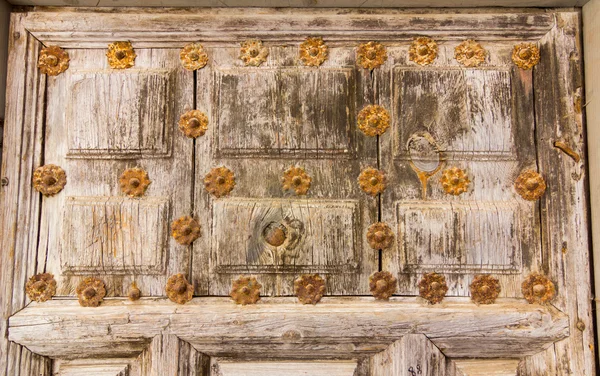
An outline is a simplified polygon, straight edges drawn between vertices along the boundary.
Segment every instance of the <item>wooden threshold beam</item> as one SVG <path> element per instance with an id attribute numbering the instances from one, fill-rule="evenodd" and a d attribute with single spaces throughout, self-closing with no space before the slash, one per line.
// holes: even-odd
<path id="1" fill-rule="evenodd" d="M 408 334 L 424 334 L 448 357 L 496 357 L 515 358 L 537 353 L 569 335 L 567 316 L 551 306 L 530 305 L 520 299 L 500 299 L 497 304 L 477 306 L 467 298 L 448 298 L 442 304 L 433 306 L 418 302 L 413 298 L 394 298 L 386 303 L 367 297 L 325 298 L 316 306 L 299 304 L 295 298 L 264 298 L 257 305 L 237 306 L 227 298 L 197 298 L 185 305 L 177 305 L 165 299 L 143 299 L 134 303 L 123 299 L 108 299 L 98 308 L 81 308 L 76 300 L 58 299 L 39 304 L 34 302 L 9 319 L 9 339 L 40 355 L 66 359 L 98 356 L 109 357 L 130 356 L 141 352 L 156 335 L 170 334 L 188 342 L 199 351 L 212 356 L 235 356 L 251 354 L 262 356 L 289 358 L 308 356 L 322 358 L 354 358 L 383 351 L 393 342 Z"/>

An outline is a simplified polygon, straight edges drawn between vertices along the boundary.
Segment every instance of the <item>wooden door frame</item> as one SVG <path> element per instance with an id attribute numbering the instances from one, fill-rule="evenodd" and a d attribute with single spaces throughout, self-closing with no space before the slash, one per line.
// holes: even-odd
<path id="1" fill-rule="evenodd" d="M 287 358 L 308 356 L 307 348 L 312 358 L 355 358 L 380 352 L 407 335 L 422 334 L 449 357 L 486 356 L 517 358 L 526 357 L 522 366 L 531 371 L 569 370 L 577 374 L 593 374 L 594 365 L 592 320 L 587 227 L 587 178 L 582 114 L 576 110 L 577 97 L 581 97 L 581 56 L 579 40 L 579 13 L 572 10 L 476 10 L 477 18 L 469 10 L 325 9 L 181 9 L 165 11 L 160 9 L 119 9 L 41 8 L 12 14 L 11 19 L 7 113 L 2 173 L 9 183 L 1 188 L 1 259 L 0 302 L 3 310 L 0 370 L 49 370 L 49 358 L 91 357 L 98 354 L 120 356 L 142 353 L 160 338 L 186 341 L 196 350 L 215 355 L 239 354 L 249 348 Z M 537 138 L 551 144 L 542 147 L 538 157 L 542 171 L 551 171 L 561 186 L 551 187 L 543 202 L 544 228 L 553 230 L 543 237 L 546 258 L 560 274 L 553 275 L 560 295 L 553 306 L 528 305 L 523 299 L 503 299 L 491 306 L 476 306 L 467 298 L 450 298 L 440 306 L 426 306 L 413 298 L 394 298 L 384 303 L 368 298 L 326 298 L 316 306 L 302 307 L 289 298 L 270 298 L 255 306 L 239 307 L 222 298 L 195 298 L 191 304 L 179 307 L 161 298 L 149 298 L 133 303 L 111 298 L 98 309 L 80 308 L 74 300 L 57 299 L 42 304 L 28 303 L 24 291 L 25 279 L 39 271 L 36 249 L 41 199 L 30 186 L 32 171 L 43 162 L 45 77 L 39 74 L 35 64 L 40 46 L 57 44 L 66 48 L 102 48 L 117 39 L 128 39 L 137 47 L 167 47 L 202 39 L 204 44 L 237 43 L 241 38 L 256 37 L 268 42 L 295 42 L 314 34 L 323 35 L 331 44 L 374 39 L 382 41 L 410 41 L 415 35 L 428 34 L 442 40 L 456 41 L 472 37 L 483 41 L 498 38 L 538 41 L 553 55 L 544 57 L 534 76 L 540 81 L 556 78 L 548 95 L 537 99 L 537 122 L 548 125 L 537 129 Z M 582 156 L 580 162 L 554 148 L 552 142 L 563 141 Z M 473 329 L 448 323 L 471 322 Z M 220 340 L 212 343 L 210 338 L 224 332 Z M 274 331 L 263 330 L 268 322 Z M 75 317 L 82 326 L 73 327 Z M 110 12 L 111 18 L 97 17 Z M 316 345 L 324 350 L 314 354 Z M 498 345 L 498 332 L 504 340 Z"/>

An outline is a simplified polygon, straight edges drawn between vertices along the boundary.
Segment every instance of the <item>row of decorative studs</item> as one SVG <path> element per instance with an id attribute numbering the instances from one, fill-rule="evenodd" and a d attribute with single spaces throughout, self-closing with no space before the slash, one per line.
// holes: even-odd
<path id="1" fill-rule="evenodd" d="M 58 46 L 50 46 L 41 50 L 38 63 L 41 72 L 48 75 L 55 76 L 65 71 L 69 66 L 69 54 Z M 366 69 L 374 69 L 382 65 L 387 59 L 387 52 L 385 46 L 379 42 L 371 41 L 359 45 L 356 50 L 356 60 L 358 65 Z M 319 67 L 328 57 L 329 48 L 320 37 L 310 37 L 299 45 L 299 59 L 307 66 Z M 133 67 L 137 56 L 130 42 L 122 41 L 109 44 L 106 55 L 111 69 L 125 69 Z M 416 64 L 423 66 L 431 64 L 438 56 L 438 46 L 436 41 L 428 37 L 418 37 L 413 40 L 408 53 L 409 59 Z M 476 67 L 483 63 L 488 53 L 479 43 L 473 40 L 466 40 L 455 47 L 455 59 L 461 64 L 467 67 Z M 260 40 L 253 39 L 242 42 L 239 57 L 246 66 L 259 66 L 266 61 L 269 51 Z M 185 46 L 180 53 L 180 59 L 184 68 L 188 70 L 197 70 L 203 68 L 208 63 L 208 55 L 201 43 L 192 43 Z M 540 61 L 540 53 L 538 47 L 532 43 L 521 43 L 513 46 L 512 60 L 519 68 L 529 70 Z"/>
<path id="2" fill-rule="evenodd" d="M 543 275 L 538 273 L 532 273 L 522 282 L 521 289 L 523 295 L 530 304 L 543 304 L 552 300 L 555 295 L 555 287 L 553 282 Z M 307 274 L 301 276 L 294 281 L 294 291 L 300 302 L 304 304 L 317 304 L 326 293 L 325 279 L 316 274 Z M 489 275 L 476 275 L 470 285 L 470 297 L 477 304 L 493 304 L 501 292 L 499 280 Z M 254 304 L 260 300 L 260 290 L 262 286 L 255 277 L 241 276 L 232 283 L 230 295 L 234 302 L 241 305 Z M 419 295 L 430 304 L 436 304 L 442 302 L 448 290 L 445 276 L 433 272 L 424 274 L 418 285 L 419 289 Z M 76 292 L 80 305 L 86 307 L 96 307 L 100 305 L 106 294 L 105 282 L 97 278 L 89 277 L 82 280 L 77 287 Z M 56 292 L 56 281 L 51 273 L 43 273 L 32 276 L 26 284 L 26 292 L 31 300 L 42 302 L 51 299 Z M 373 273 L 369 278 L 369 287 L 372 294 L 377 300 L 388 300 L 397 290 L 398 280 L 389 272 L 383 271 Z M 179 273 L 171 276 L 168 280 L 165 289 L 167 297 L 172 301 L 178 304 L 184 304 L 193 299 L 194 289 L 183 274 Z M 128 296 L 130 300 L 136 301 L 142 296 L 141 291 L 134 281 L 129 289 Z"/>

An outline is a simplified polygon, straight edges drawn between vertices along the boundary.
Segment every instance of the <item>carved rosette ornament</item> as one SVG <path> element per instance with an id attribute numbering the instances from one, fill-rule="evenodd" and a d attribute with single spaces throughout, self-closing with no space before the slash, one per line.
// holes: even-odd
<path id="1" fill-rule="evenodd" d="M 260 298 L 260 290 L 262 286 L 256 279 L 255 277 L 245 277 L 241 276 L 233 282 L 231 291 L 230 295 L 236 304 L 246 305 L 247 304 L 255 304 Z"/>
<path id="2" fill-rule="evenodd" d="M 428 37 L 416 37 L 413 41 L 409 49 L 409 59 L 417 64 L 423 66 L 431 64 L 435 60 L 437 56 L 438 48 L 437 43 L 432 39 Z"/>
<path id="3" fill-rule="evenodd" d="M 294 281 L 294 291 L 297 296 L 299 301 L 304 304 L 315 304 L 319 302 L 324 294 L 326 290 L 325 283 L 324 279 L 317 274 L 312 275 L 308 274 L 301 276 Z"/>
<path id="4" fill-rule="evenodd" d="M 501 290 L 499 280 L 489 275 L 476 275 L 473 280 L 470 286 L 471 298 L 475 303 L 480 304 L 493 304 L 497 297 L 498 297 Z"/>
<path id="5" fill-rule="evenodd" d="M 70 60 L 68 52 L 57 46 L 49 46 L 41 50 L 38 61 L 38 67 L 41 73 L 50 76 L 56 76 L 68 69 Z"/>
<path id="6" fill-rule="evenodd" d="M 201 226 L 196 220 L 189 216 L 184 216 L 179 218 L 172 222 L 171 227 L 172 235 L 175 240 L 180 244 L 185 245 L 189 245 L 201 236 Z"/>
<path id="7" fill-rule="evenodd" d="M 486 56 L 487 52 L 479 43 L 473 40 L 467 40 L 455 47 L 455 58 L 458 62 L 464 66 L 469 67 L 476 67 L 485 61 Z"/>
<path id="8" fill-rule="evenodd" d="M 200 43 L 190 43 L 183 47 L 180 53 L 180 60 L 183 67 L 187 70 L 194 71 L 205 67 L 208 61 L 208 56 L 203 47 Z"/>
<path id="9" fill-rule="evenodd" d="M 375 196 L 385 190 L 386 186 L 387 179 L 384 172 L 371 167 L 363 169 L 358 177 L 358 181 L 360 188 L 366 193 Z"/>
<path id="10" fill-rule="evenodd" d="M 205 176 L 204 183 L 206 191 L 212 194 L 218 198 L 228 195 L 232 191 L 236 184 L 235 179 L 234 173 L 226 167 L 222 166 L 217 168 L 214 168 Z"/>
<path id="11" fill-rule="evenodd" d="M 525 299 L 531 304 L 543 304 L 550 301 L 554 298 L 556 292 L 554 283 L 544 275 L 534 272 L 525 279 L 522 284 L 522 293 Z"/>
<path id="12" fill-rule="evenodd" d="M 47 164 L 49 165 L 40 166 L 34 171 L 32 181 L 34 188 L 45 196 L 52 196 L 60 192 L 66 184 L 66 172 L 60 167 L 53 164 Z"/>
<path id="13" fill-rule="evenodd" d="M 114 69 L 125 69 L 133 67 L 135 60 L 137 56 L 130 42 L 126 41 L 122 41 L 120 42 L 115 42 L 108 45 L 108 50 L 106 54 L 110 67 Z"/>
<path id="14" fill-rule="evenodd" d="M 370 247 L 376 250 L 389 248 L 392 243 L 394 238 L 394 234 L 388 224 L 382 222 L 378 222 L 369 226 L 367 233 L 367 240 Z"/>
<path id="15" fill-rule="evenodd" d="M 208 117 L 202 112 L 198 110 L 191 110 L 181 115 L 178 125 L 181 131 L 184 135 L 190 138 L 196 138 L 205 134 L 208 128 Z"/>
<path id="16" fill-rule="evenodd" d="M 121 176 L 119 180 L 121 191 L 125 194 L 130 197 L 139 197 L 143 196 L 151 182 L 146 171 L 140 168 L 129 168 L 124 171 Z"/>
<path id="17" fill-rule="evenodd" d="M 388 111 L 380 105 L 368 105 L 359 112 L 357 120 L 359 129 L 368 136 L 375 137 L 373 136 L 382 135 L 389 128 L 390 118 Z"/>
<path id="18" fill-rule="evenodd" d="M 397 288 L 397 279 L 390 273 L 386 271 L 382 271 L 373 273 L 369 278 L 369 284 L 370 290 L 374 297 L 379 300 L 387 300 L 396 292 Z"/>
<path id="19" fill-rule="evenodd" d="M 304 42 L 300 44 L 299 52 L 300 58 L 305 66 L 319 66 L 327 59 L 328 55 L 328 46 L 324 42 L 322 38 L 318 37 L 308 37 Z"/>
<path id="20" fill-rule="evenodd" d="M 183 273 L 178 273 L 169 277 L 165 289 L 168 298 L 173 302 L 179 304 L 184 304 L 192 300 L 194 291 L 194 288 L 187 280 Z"/>
<path id="21" fill-rule="evenodd" d="M 132 282 L 128 292 L 128 299 L 131 301 L 136 301 L 140 299 L 141 295 L 141 291 L 138 287 L 136 283 L 137 282 Z"/>
<path id="22" fill-rule="evenodd" d="M 294 190 L 297 195 L 306 195 L 311 185 L 312 179 L 305 171 L 302 167 L 291 167 L 285 171 L 282 178 L 282 188 L 286 191 L 290 190 Z"/>
<path id="23" fill-rule="evenodd" d="M 369 43 L 361 43 L 357 49 L 357 64 L 361 66 L 366 69 L 373 69 L 378 67 L 385 63 L 387 59 L 387 55 L 386 48 L 382 44 L 378 42 L 370 41 Z"/>
<path id="24" fill-rule="evenodd" d="M 443 171 L 440 181 L 445 192 L 450 195 L 459 195 L 467 191 L 469 187 L 471 182 L 468 177 L 465 171 L 457 167 L 452 167 Z"/>
<path id="25" fill-rule="evenodd" d="M 248 40 L 241 43 L 240 54 L 240 59 L 244 62 L 246 66 L 254 66 L 258 67 L 264 62 L 269 54 L 269 51 L 267 47 L 264 47 L 262 41 L 254 39 Z"/>
<path id="26" fill-rule="evenodd" d="M 46 301 L 50 299 L 55 295 L 56 291 L 56 282 L 52 274 L 48 273 L 40 273 L 42 274 L 37 274 L 29 278 L 25 288 L 28 296 L 32 301 L 42 302 Z"/>
<path id="27" fill-rule="evenodd" d="M 84 307 L 98 307 L 101 303 L 106 294 L 105 284 L 102 280 L 92 277 L 88 277 L 81 281 L 77 287 L 76 292 L 78 296 L 79 304 Z"/>
<path id="28" fill-rule="evenodd" d="M 524 199 L 530 201 L 534 201 L 540 198 L 545 192 L 546 188 L 546 184 L 543 177 L 535 171 L 531 170 L 523 170 L 520 174 L 516 180 L 514 185 L 517 193 Z"/>
<path id="29" fill-rule="evenodd" d="M 512 55 L 512 59 L 515 64 L 520 68 L 526 70 L 532 69 L 536 65 L 539 63 L 540 57 L 540 53 L 539 49 L 535 44 L 531 43 L 522 43 L 514 46 Z"/>
<path id="30" fill-rule="evenodd" d="M 427 300 L 431 304 L 435 304 L 439 303 L 443 300 L 446 295 L 448 288 L 446 281 L 445 276 L 438 274 L 434 272 L 424 274 L 418 285 L 419 289 L 419 295 L 423 298 Z"/>

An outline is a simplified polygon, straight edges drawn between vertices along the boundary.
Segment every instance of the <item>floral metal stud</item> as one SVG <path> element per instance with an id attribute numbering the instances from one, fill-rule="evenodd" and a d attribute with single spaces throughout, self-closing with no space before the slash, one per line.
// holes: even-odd
<path id="1" fill-rule="evenodd" d="M 141 291 L 138 287 L 136 283 L 137 282 L 132 282 L 128 292 L 128 299 L 131 301 L 136 301 L 140 299 L 141 295 Z"/>
<path id="2" fill-rule="evenodd" d="M 322 38 L 318 37 L 308 37 L 300 46 L 300 58 L 306 66 L 319 66 L 327 59 L 328 55 L 328 46 L 324 42 Z"/>
<path id="3" fill-rule="evenodd" d="M 444 190 L 447 194 L 454 195 L 459 195 L 467 191 L 471 182 L 470 181 L 465 171 L 457 167 L 452 167 L 443 171 L 441 176 L 440 181 Z"/>
<path id="4" fill-rule="evenodd" d="M 294 281 L 294 289 L 299 301 L 304 304 L 315 304 L 319 302 L 324 294 L 326 290 L 325 283 L 324 279 L 317 274 L 312 275 L 308 274 L 307 275 L 303 275 Z"/>
<path id="5" fill-rule="evenodd" d="M 191 110 L 181 115 L 178 125 L 180 129 L 184 135 L 190 138 L 195 138 L 204 135 L 208 128 L 208 117 L 202 112 L 198 110 Z"/>
<path id="6" fill-rule="evenodd" d="M 423 298 L 427 300 L 431 304 L 436 304 L 441 302 L 444 298 L 448 290 L 448 287 L 446 281 L 445 276 L 432 272 L 430 273 L 426 273 L 422 278 L 419 283 L 419 295 Z"/>
<path id="7" fill-rule="evenodd" d="M 194 288 L 187 280 L 183 273 L 179 273 L 169 277 L 165 289 L 168 298 L 173 302 L 179 304 L 184 304 L 193 299 Z"/>
<path id="8" fill-rule="evenodd" d="M 56 291 L 56 282 L 52 274 L 48 273 L 40 273 L 42 274 L 37 274 L 31 277 L 26 284 L 26 292 L 29 298 L 33 301 L 42 302 L 46 301 L 50 299 L 55 295 Z"/>
<path id="9" fill-rule="evenodd" d="M 173 238 L 180 244 L 185 245 L 189 245 L 195 240 L 201 236 L 201 227 L 199 223 L 190 216 L 184 216 L 177 219 L 173 222 L 171 226 L 172 234 Z"/>
<path id="10" fill-rule="evenodd" d="M 540 57 L 540 53 L 539 49 L 535 44 L 531 43 L 522 43 L 514 46 L 512 55 L 512 59 L 515 64 L 520 68 L 526 70 L 532 69 L 536 65 L 539 63 Z"/>
<path id="11" fill-rule="evenodd" d="M 540 198 L 545 192 L 546 188 L 546 184 L 543 177 L 538 173 L 532 170 L 523 170 L 515 181 L 515 189 L 520 196 L 525 200 L 534 201 Z"/>
<path id="12" fill-rule="evenodd" d="M 133 67 L 135 60 L 137 56 L 130 42 L 126 41 L 122 41 L 120 42 L 115 42 L 108 45 L 108 50 L 106 54 L 110 67 L 114 69 L 125 69 Z"/>
<path id="13" fill-rule="evenodd" d="M 361 66 L 366 69 L 373 69 L 378 67 L 382 65 L 387 59 L 387 54 L 386 49 L 381 43 L 372 41 L 371 42 L 365 43 L 360 44 L 357 50 L 357 64 Z"/>
<path id="14" fill-rule="evenodd" d="M 371 248 L 378 250 L 381 249 L 385 249 L 390 247 L 394 238 L 394 234 L 388 224 L 382 222 L 378 222 L 369 226 L 367 233 L 367 240 Z"/>
<path id="15" fill-rule="evenodd" d="M 194 71 L 202 68 L 207 65 L 208 60 L 208 56 L 203 47 L 200 43 L 190 43 L 183 47 L 180 53 L 180 60 L 183 67 L 187 70 Z"/>
<path id="16" fill-rule="evenodd" d="M 390 273 L 386 271 L 382 271 L 373 273 L 369 278 L 369 284 L 370 290 L 373 295 L 376 299 L 383 300 L 387 300 L 396 292 L 397 288 L 397 279 Z"/>
<path id="17" fill-rule="evenodd" d="M 46 196 L 52 196 L 60 192 L 66 184 L 66 172 L 60 167 L 52 164 L 48 164 L 37 168 L 33 174 L 33 187 L 39 192 Z"/>
<path id="18" fill-rule="evenodd" d="M 260 298 L 260 290 L 262 286 L 260 283 L 258 283 L 255 277 L 246 277 L 240 276 L 237 280 L 233 282 L 232 288 L 230 294 L 231 298 L 238 304 L 244 305 L 249 304 L 255 304 Z"/>
<path id="19" fill-rule="evenodd" d="M 213 194 L 217 198 L 228 195 L 232 191 L 235 186 L 235 177 L 233 172 L 227 168 L 222 166 L 223 167 L 214 168 L 206 175 L 204 180 L 205 188 L 209 193 Z"/>
<path id="20" fill-rule="evenodd" d="M 555 286 L 553 282 L 544 275 L 534 272 L 525 279 L 522 284 L 522 293 L 526 300 L 531 304 L 543 304 L 553 299 L 555 295 Z"/>
<path id="21" fill-rule="evenodd" d="M 41 50 L 38 61 L 38 67 L 42 74 L 46 74 L 50 76 L 56 76 L 68 69 L 70 60 L 68 52 L 57 46 L 49 46 Z"/>
<path id="22" fill-rule="evenodd" d="M 360 188 L 366 193 L 375 196 L 385 190 L 386 186 L 387 179 L 384 172 L 371 167 L 363 169 L 358 177 L 358 181 Z"/>
<path id="23" fill-rule="evenodd" d="M 413 41 L 409 50 L 409 59 L 414 62 L 422 66 L 431 64 L 435 60 L 437 56 L 438 48 L 437 43 L 432 39 L 428 37 L 416 37 Z"/>
<path id="24" fill-rule="evenodd" d="M 130 197 L 139 197 L 143 196 L 151 182 L 146 171 L 140 168 L 129 168 L 124 171 L 121 176 L 119 180 L 121 191 Z"/>
<path id="25" fill-rule="evenodd" d="M 299 167 L 291 167 L 285 171 L 282 178 L 282 187 L 284 191 L 290 190 L 294 190 L 297 195 L 305 195 L 311 186 L 312 178 L 307 174 L 303 168 Z"/>
<path id="26" fill-rule="evenodd" d="M 106 294 L 105 284 L 102 280 L 92 277 L 88 277 L 81 281 L 77 287 L 76 292 L 78 296 L 79 304 L 84 307 L 98 307 L 101 303 Z"/>
<path id="27" fill-rule="evenodd" d="M 368 136 L 372 136 L 383 135 L 389 127 L 390 117 L 388 111 L 380 105 L 368 105 L 359 112 L 357 121 L 359 129 Z"/>
<path id="28" fill-rule="evenodd" d="M 501 290 L 499 280 L 489 275 L 476 275 L 473 280 L 470 286 L 471 296 L 473 301 L 478 304 L 493 304 L 497 297 L 498 297 Z"/>
<path id="29" fill-rule="evenodd" d="M 248 40 L 241 43 L 240 54 L 240 59 L 244 62 L 246 66 L 254 66 L 258 67 L 264 62 L 269 54 L 268 48 L 264 47 L 262 41 L 254 39 Z"/>
<path id="30" fill-rule="evenodd" d="M 485 49 L 477 42 L 473 40 L 467 40 L 455 47 L 455 59 L 461 64 L 467 67 L 476 67 L 485 61 L 487 53 Z"/>

